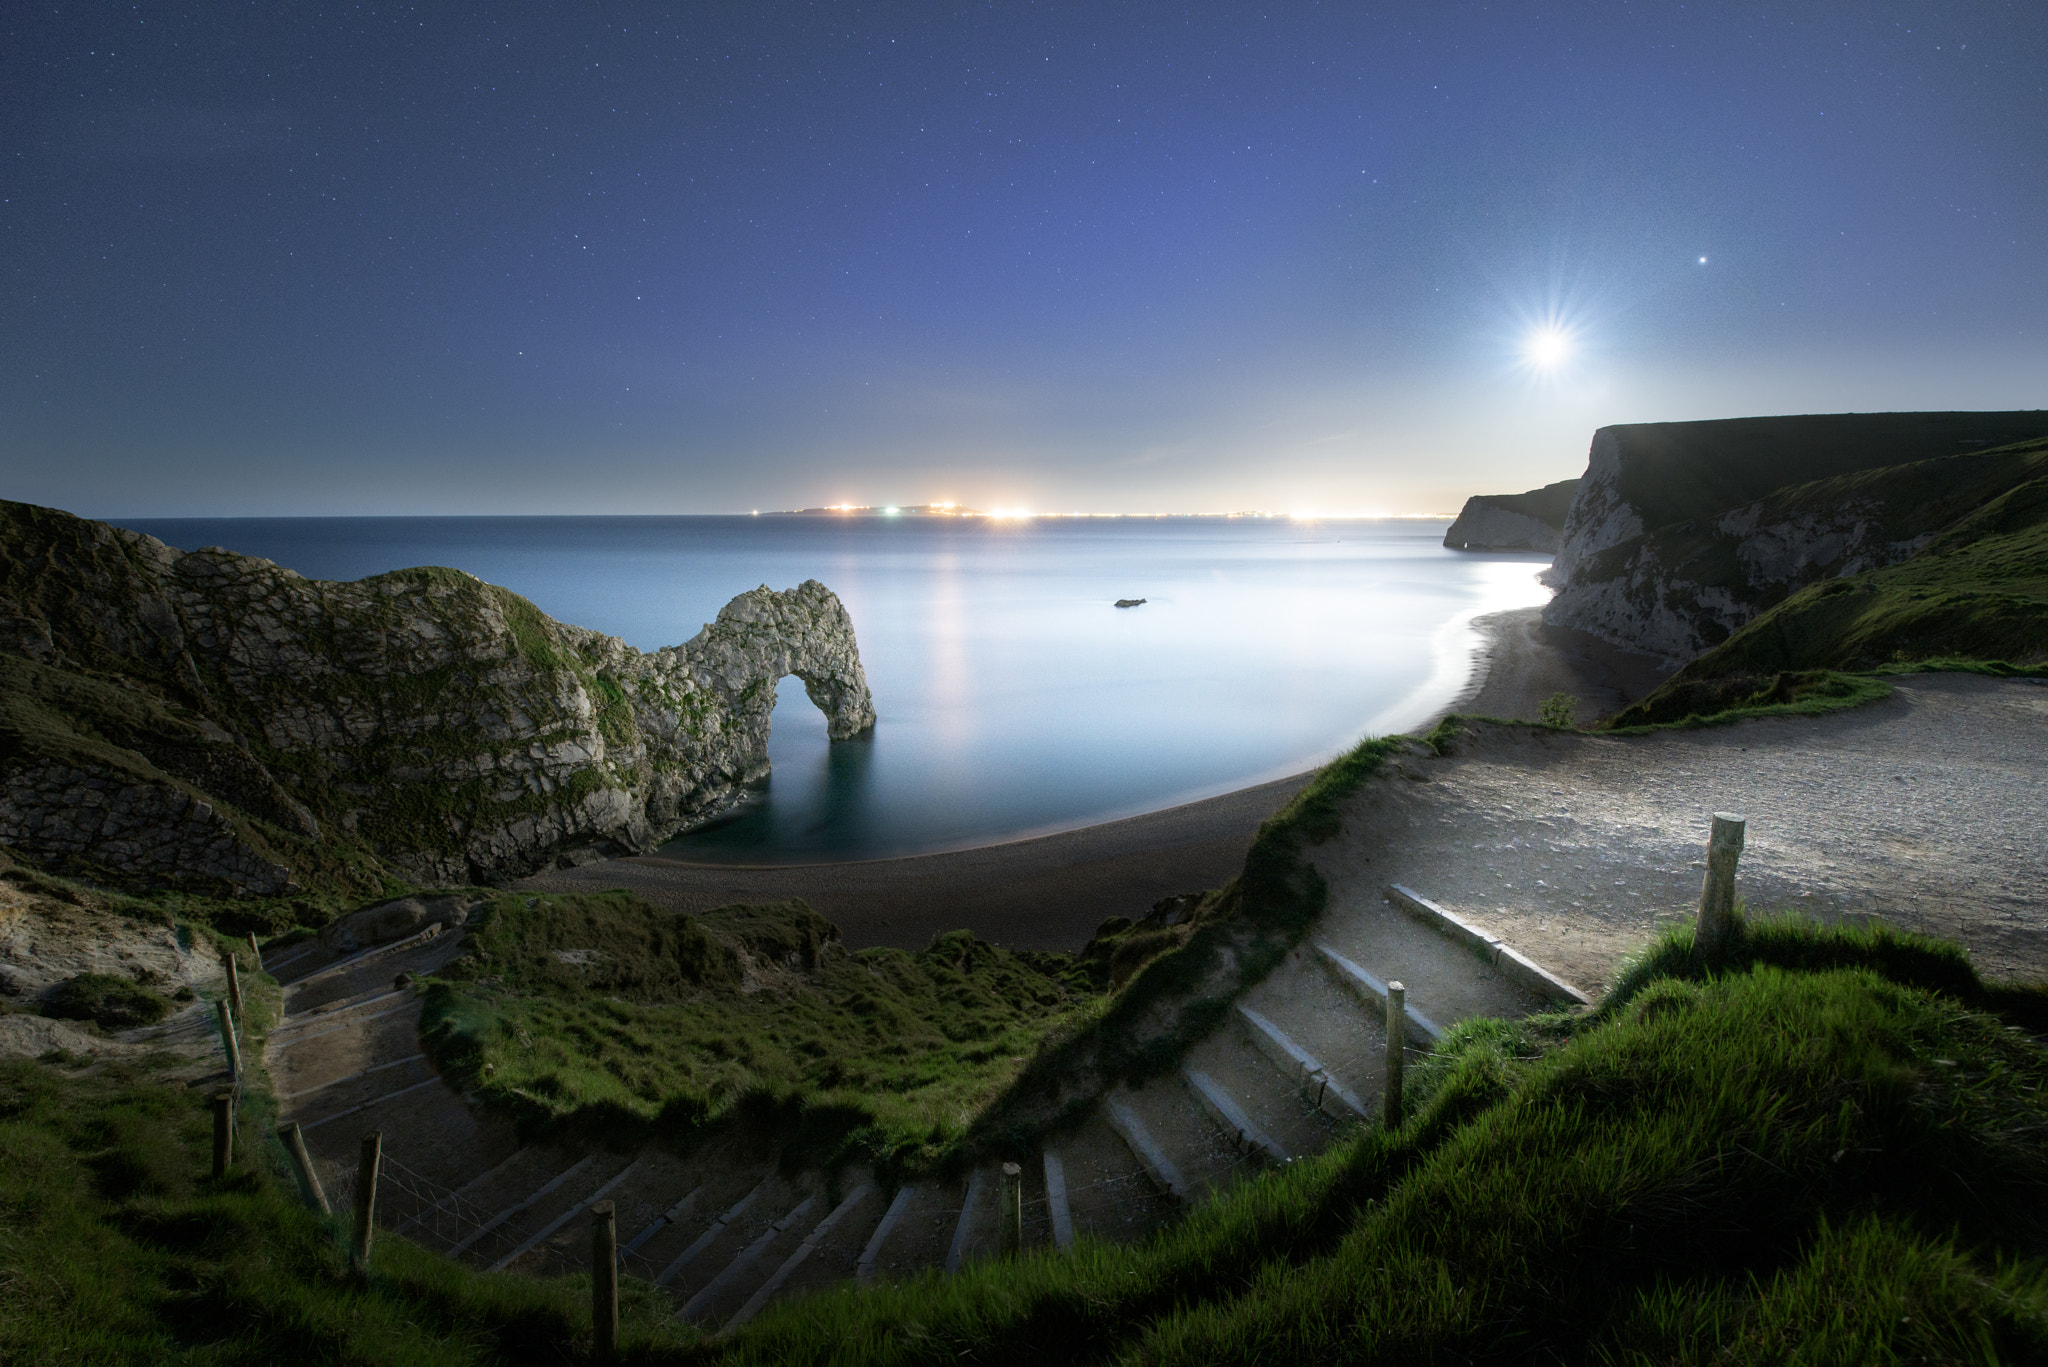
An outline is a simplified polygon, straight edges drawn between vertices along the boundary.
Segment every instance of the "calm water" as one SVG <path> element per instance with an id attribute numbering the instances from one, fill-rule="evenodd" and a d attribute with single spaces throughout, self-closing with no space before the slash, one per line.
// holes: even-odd
<path id="1" fill-rule="evenodd" d="M 874 857 L 953 848 L 1152 810 L 1303 770 L 1363 736 L 1413 728 L 1464 685 L 1477 642 L 1472 617 L 1546 600 L 1534 577 L 1547 558 L 1446 552 L 1443 522 L 1174 519 L 989 521 L 680 517 L 574 518 L 157 519 L 127 523 L 184 549 L 212 545 L 269 558 L 315 578 L 348 579 L 422 563 L 456 566 L 520 592 L 556 618 L 612 633 L 645 650 L 687 640 L 735 594 L 764 583 L 779 589 L 818 577 L 847 603 L 881 719 L 870 738 L 834 745 L 794 677 L 780 687 L 771 741 L 773 776 L 757 804 L 740 817 L 671 842 L 677 856 L 732 863 Z M 1117 597 L 1145 597 L 1144 607 L 1115 610 Z"/>

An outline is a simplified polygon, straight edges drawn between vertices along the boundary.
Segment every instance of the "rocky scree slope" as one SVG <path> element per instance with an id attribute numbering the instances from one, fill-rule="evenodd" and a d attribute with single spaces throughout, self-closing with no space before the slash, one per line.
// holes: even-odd
<path id="1" fill-rule="evenodd" d="M 690 642 L 645 654 L 612 637 L 552 620 L 524 598 L 454 569 L 417 567 L 346 583 L 310 580 L 271 562 L 215 549 L 183 553 L 148 536 L 45 508 L 0 500 L 0 843 L 35 860 L 123 884 L 273 895 L 316 884 L 373 888 L 386 871 L 423 884 L 498 879 L 606 851 L 643 849 L 732 803 L 743 785 L 766 774 L 769 721 L 779 679 L 796 673 L 840 740 L 872 727 L 875 715 L 849 616 L 822 583 L 740 594 Z"/>
<path id="2" fill-rule="evenodd" d="M 1556 561 L 1545 577 L 1560 590 L 1544 613 L 1547 623 L 1586 630 L 1620 645 L 1680 663 L 1692 659 L 1805 585 L 1899 563 L 1925 549 L 1942 530 L 2018 485 L 2039 477 L 2039 443 L 2023 441 L 2048 434 L 2048 412 L 1831 415 L 1608 427 L 1596 432 L 1587 470 L 1568 515 Z"/>
<path id="3" fill-rule="evenodd" d="M 1442 541 L 1447 548 L 1471 550 L 1557 552 L 1563 527 L 1580 480 L 1568 479 L 1517 495 L 1476 495 L 1469 498 Z"/>

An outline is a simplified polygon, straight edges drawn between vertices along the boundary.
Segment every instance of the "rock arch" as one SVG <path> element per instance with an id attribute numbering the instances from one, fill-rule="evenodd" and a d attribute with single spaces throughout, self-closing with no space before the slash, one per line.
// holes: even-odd
<path id="1" fill-rule="evenodd" d="M 821 582 L 741 593 L 688 643 L 651 652 L 548 617 L 527 600 L 458 570 L 419 567 L 346 583 L 309 580 L 269 562 L 218 550 L 184 553 L 151 538 L 47 509 L 0 501 L 0 674 L 12 683 L 5 717 L 21 743 L 0 750 L 0 846 L 126 881 L 272 893 L 332 879 L 352 887 L 386 867 L 420 883 L 501 880 L 556 862 L 645 849 L 728 806 L 768 767 L 767 730 L 777 682 L 796 674 L 840 741 L 873 727 L 875 709 L 845 605 Z M 93 818 L 115 793 L 118 820 Z"/>

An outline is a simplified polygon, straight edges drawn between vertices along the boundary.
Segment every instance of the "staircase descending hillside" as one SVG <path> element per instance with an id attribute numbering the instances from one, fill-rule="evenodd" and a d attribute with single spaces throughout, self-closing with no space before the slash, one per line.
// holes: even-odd
<path id="1" fill-rule="evenodd" d="M 782 1174 L 771 1157 L 735 1139 L 712 1140 L 683 1156 L 652 1146 L 633 1154 L 545 1144 L 522 1146 L 508 1124 L 475 1110 L 434 1072 L 418 1037 L 422 997 L 408 977 L 431 973 L 460 952 L 461 931 L 428 934 L 344 957 L 314 947 L 278 949 L 269 969 L 285 987 L 285 1016 L 264 1047 L 285 1123 L 299 1124 L 334 1209 L 350 1208 L 359 1140 L 372 1129 L 384 1134 L 378 1224 L 483 1269 L 547 1275 L 587 1266 L 591 1210 L 601 1200 L 615 1203 L 621 1269 L 670 1292 L 681 1316 L 709 1328 L 737 1328 L 773 1299 L 852 1278 L 890 1277 L 996 1255 L 1000 1174 L 991 1166 L 951 1181 L 921 1181 L 888 1190 L 864 1172 Z M 1585 1000 L 1577 991 L 1415 891 L 1335 881 L 1320 923 L 1272 974 L 1236 1002 L 1225 1024 L 1186 1053 L 1177 1072 L 1107 1094 L 1087 1121 L 1036 1155 L 1020 1155 L 1023 1246 L 1136 1239 L 1258 1169 L 1322 1150 L 1353 1123 L 1377 1123 L 1387 1062 L 1385 996 L 1390 979 L 1406 985 L 1406 1049 L 1425 1052 L 1444 1029 L 1473 1016 L 1510 1017 Z"/>

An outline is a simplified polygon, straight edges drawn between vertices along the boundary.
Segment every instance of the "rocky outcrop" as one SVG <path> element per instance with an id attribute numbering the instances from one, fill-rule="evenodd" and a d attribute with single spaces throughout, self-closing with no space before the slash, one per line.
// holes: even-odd
<path id="1" fill-rule="evenodd" d="M 1475 495 L 1468 499 L 1460 514 L 1447 531 L 1443 543 L 1447 548 L 1480 551 L 1528 551 L 1556 553 L 1564 523 L 1579 482 L 1574 479 L 1559 481 L 1519 495 Z"/>
<path id="2" fill-rule="evenodd" d="M 1564 523 L 1555 561 L 1543 577 L 1559 590 L 1544 612 L 1547 623 L 1591 632 L 1617 644 L 1679 663 L 1690 660 L 1805 584 L 1898 563 L 1916 553 L 1936 530 L 2011 485 L 2020 468 L 1988 448 L 2048 432 L 2048 412 L 1827 415 L 1607 427 L 1594 434 L 1588 466 Z"/>
<path id="3" fill-rule="evenodd" d="M 269 562 L 213 549 L 182 553 L 149 537 L 33 506 L 0 502 L 0 841 L 26 854 L 137 880 L 263 893 L 381 863 L 417 882 L 483 881 L 534 870 L 570 849 L 640 850 L 719 810 L 768 770 L 767 740 L 777 681 L 795 673 L 839 740 L 871 727 L 875 715 L 848 615 L 832 592 L 814 580 L 782 593 L 763 587 L 738 596 L 690 642 L 649 653 L 548 617 L 523 598 L 454 569 L 416 568 L 348 583 L 315 582 Z"/>

